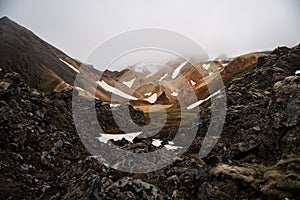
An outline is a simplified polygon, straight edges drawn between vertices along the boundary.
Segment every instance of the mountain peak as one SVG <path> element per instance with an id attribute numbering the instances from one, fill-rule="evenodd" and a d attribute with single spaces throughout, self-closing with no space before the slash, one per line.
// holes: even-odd
<path id="1" fill-rule="evenodd" d="M 15 22 L 8 17 L 6 16 L 4 16 L 0 18 L 0 23 L 15 23 L 16 25 L 16 22 Z"/>
<path id="2" fill-rule="evenodd" d="M 8 20 L 12 21 L 6 16 L 4 16 L 0 18 L 0 21 Z"/>
<path id="3" fill-rule="evenodd" d="M 31 87 L 45 91 L 51 90 L 64 81 L 69 84 L 73 83 L 75 78 L 76 72 L 69 67 L 58 58 L 63 58 L 66 60 L 73 60 L 62 52 L 41 39 L 31 31 L 13 21 L 6 16 L 0 18 L 0 61 L 2 72 L 0 77 L 6 73 L 15 72 L 19 73 Z"/>

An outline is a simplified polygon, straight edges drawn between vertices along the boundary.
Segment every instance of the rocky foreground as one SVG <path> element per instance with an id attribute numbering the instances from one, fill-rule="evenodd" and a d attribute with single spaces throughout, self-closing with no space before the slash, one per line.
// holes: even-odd
<path id="1" fill-rule="evenodd" d="M 29 88 L 18 74 L 6 74 L 0 83 L 0 199 L 170 199 L 175 190 L 177 199 L 298 199 L 300 194 L 300 76 L 295 76 L 295 71 L 300 68 L 300 46 L 290 49 L 284 47 L 276 49 L 271 55 L 259 58 L 258 62 L 242 74 L 237 75 L 227 86 L 227 117 L 221 137 L 215 147 L 208 156 L 201 161 L 197 156 L 209 124 L 210 116 L 210 108 L 202 109 L 198 133 L 188 152 L 176 160 L 172 165 L 154 172 L 143 174 L 133 174 L 120 172 L 106 167 L 90 155 L 81 142 L 76 132 L 71 112 L 72 100 L 72 91 L 54 92 L 44 95 L 35 90 Z M 100 100 L 95 102 L 99 122 L 108 133 L 116 131 L 109 106 L 103 105 Z M 145 152 L 157 149 L 151 143 L 151 139 L 116 142 L 120 146 L 129 149 L 134 149 L 138 148 Z M 141 125 L 147 124 L 147 120 L 140 111 L 130 108 L 133 121 Z M 167 128 L 162 131 L 173 132 L 173 128 Z"/>

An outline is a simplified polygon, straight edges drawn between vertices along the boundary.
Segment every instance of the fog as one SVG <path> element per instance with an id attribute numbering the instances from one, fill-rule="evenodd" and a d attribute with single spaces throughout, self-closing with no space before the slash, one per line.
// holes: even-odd
<path id="1" fill-rule="evenodd" d="M 231 56 L 259 50 L 270 50 L 278 46 L 294 46 L 300 42 L 300 4 L 298 0 L 253 0 L 249 1 L 231 0 L 214 0 L 206 1 L 192 0 L 188 1 L 178 0 L 100 0 L 78 1 L 66 0 L 62 1 L 20 0 L 12 0 L 8 1 L 0 1 L 0 12 L 1 16 L 5 15 L 20 24 L 26 27 L 48 42 L 59 48 L 69 55 L 84 61 L 97 46 L 109 38 L 122 32 L 145 27 L 155 27 L 169 29 L 181 33 L 194 40 L 204 48 L 210 57 L 215 57 L 225 54 Z"/>

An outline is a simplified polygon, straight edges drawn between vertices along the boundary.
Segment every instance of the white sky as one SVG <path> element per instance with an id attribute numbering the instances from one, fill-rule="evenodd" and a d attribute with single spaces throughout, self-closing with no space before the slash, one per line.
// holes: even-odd
<path id="1" fill-rule="evenodd" d="M 209 0 L 205 1 L 199 0 L 103 0 L 91 0 L 87 1 L 81 0 L 53 0 L 49 1 L 41 0 L 0 0 L 0 16 L 6 16 L 31 30 L 39 36 L 71 56 L 84 61 L 93 49 L 108 38 L 125 31 L 146 27 L 156 27 L 174 30 L 187 36 L 194 40 L 204 48 L 211 57 L 224 53 L 228 55 L 238 55 L 247 52 L 272 49 L 280 45 L 293 46 L 300 42 L 300 0 Z"/>

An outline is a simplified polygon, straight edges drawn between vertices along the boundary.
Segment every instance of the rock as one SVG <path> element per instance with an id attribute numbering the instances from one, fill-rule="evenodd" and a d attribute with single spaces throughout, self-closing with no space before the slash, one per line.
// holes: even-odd
<path id="1" fill-rule="evenodd" d="M 162 196 L 158 194 L 158 189 L 153 185 L 143 181 L 140 179 L 132 179 L 129 177 L 125 177 L 121 179 L 114 183 L 106 189 L 107 193 L 107 196 L 111 196 L 112 197 L 117 196 L 116 192 L 117 190 L 117 193 L 120 193 L 119 196 L 123 196 L 124 194 L 132 196 L 132 194 L 136 194 L 133 196 L 138 199 L 146 198 L 147 199 L 149 198 L 154 199 L 162 199 Z"/>
<path id="2" fill-rule="evenodd" d="M 294 154 L 289 154 L 286 158 L 281 160 L 276 164 L 272 166 L 265 166 L 258 164 L 248 164 L 244 166 L 238 166 L 223 164 L 218 164 L 216 167 L 212 168 L 210 172 L 213 176 L 220 177 L 227 182 L 231 180 L 237 180 L 241 181 L 240 184 L 246 184 L 246 187 L 251 187 L 253 191 L 260 192 L 266 197 L 273 199 L 278 199 L 291 198 L 297 195 L 299 191 L 300 185 L 300 178 L 299 173 L 293 170 L 295 165 L 299 160 L 298 156 Z M 197 195 L 204 195 L 203 192 Z M 203 190 L 204 185 L 202 185 Z"/>
<path id="3" fill-rule="evenodd" d="M 206 162 L 206 164 L 208 164 L 214 166 L 222 161 L 222 160 L 219 156 L 213 155 L 211 156 L 209 156 Z"/>
<path id="4" fill-rule="evenodd" d="M 259 140 L 250 140 L 250 141 L 238 143 L 238 148 L 241 152 L 245 152 L 250 151 L 258 147 L 261 143 L 261 141 Z"/>
<path id="5" fill-rule="evenodd" d="M 211 170 L 211 173 L 217 176 L 222 175 L 226 175 L 233 179 L 236 179 L 241 180 L 247 183 L 252 183 L 255 179 L 256 171 L 252 169 L 248 168 L 235 166 L 231 166 L 226 164 L 219 164 Z"/>
<path id="6" fill-rule="evenodd" d="M 257 132 L 260 132 L 261 130 L 261 128 L 257 126 L 252 128 L 254 129 L 253 130 Z"/>
<path id="7" fill-rule="evenodd" d="M 279 81 L 275 83 L 273 89 L 276 91 L 281 87 L 284 85 L 284 81 Z"/>
<path id="8" fill-rule="evenodd" d="M 58 140 L 55 144 L 54 142 L 54 147 L 58 148 L 62 148 L 64 143 L 63 142 L 62 140 Z"/>
<path id="9" fill-rule="evenodd" d="M 280 160 L 276 165 L 276 166 L 266 171 L 265 172 L 263 176 L 263 183 L 264 183 L 260 190 L 263 194 L 271 198 L 277 198 L 281 199 L 286 198 L 291 198 L 295 195 L 299 195 L 300 185 L 300 178 L 299 171 L 297 172 L 293 170 L 290 169 L 294 168 L 289 166 L 292 166 L 300 161 L 299 157 L 297 155 L 291 154 L 290 154 L 288 158 Z"/>
<path id="10" fill-rule="evenodd" d="M 213 186 L 207 182 L 204 182 L 199 188 L 197 195 L 197 199 L 205 200 L 216 199 L 232 199 L 232 197 L 225 193 L 221 191 L 219 187 L 215 186 Z"/>
<path id="11" fill-rule="evenodd" d="M 0 87 L 5 88 L 3 89 L 7 89 L 11 84 L 12 83 L 6 82 L 0 82 Z"/>
<path id="12" fill-rule="evenodd" d="M 169 182 L 172 182 L 173 183 L 175 188 L 177 188 L 178 184 L 179 186 L 180 181 L 177 175 L 176 174 L 172 176 L 167 178 L 168 183 Z"/>
<path id="13" fill-rule="evenodd" d="M 46 166 L 50 166 L 49 157 L 48 152 L 42 152 L 41 159 L 40 157 L 41 163 L 42 165 Z"/>
<path id="14" fill-rule="evenodd" d="M 20 154 L 13 152 L 12 154 L 11 152 L 11 156 L 14 160 L 23 161 L 24 160 L 21 154 Z"/>
<path id="15" fill-rule="evenodd" d="M 9 150 L 12 151 L 16 151 L 18 147 L 18 144 L 14 143 L 8 143 L 7 145 Z"/>
<path id="16" fill-rule="evenodd" d="M 272 54 L 259 59 L 258 62 L 242 73 L 240 77 L 230 82 L 227 87 L 228 103 L 225 123 L 220 137 L 215 135 L 209 138 L 217 140 L 210 153 L 203 158 L 203 166 L 190 155 L 197 155 L 209 128 L 212 115 L 210 108 L 203 108 L 199 114 L 200 120 L 184 124 L 184 136 L 189 134 L 192 126 L 198 127 L 198 131 L 192 144 L 183 155 L 174 154 L 166 155 L 173 163 L 157 171 L 144 174 L 133 174 L 117 171 L 106 166 L 90 154 L 82 143 L 75 129 L 72 114 L 72 90 L 44 93 L 34 91 L 27 86 L 19 75 L 14 73 L 5 75 L 0 81 L 11 84 L 7 87 L 0 87 L 0 160 L 1 199 L 157 199 L 170 199 L 173 191 L 177 191 L 177 199 L 285 199 L 297 199 L 299 195 L 299 179 L 300 125 L 299 114 L 300 78 L 293 75 L 300 65 L 300 45 L 291 49 L 286 48 L 275 50 Z M 88 108 L 85 104 L 91 104 L 97 115 L 98 120 L 92 122 L 88 116 L 83 117 L 88 123 L 93 131 L 87 134 L 98 133 L 94 126 L 100 124 L 103 130 L 109 133 L 120 133 L 120 129 L 115 122 L 112 112 L 116 112 L 126 131 L 137 131 L 133 124 L 146 125 L 148 121 L 143 112 L 126 105 L 113 109 L 97 100 L 82 98 L 77 98 L 84 112 Z M 138 138 L 130 142 L 125 140 L 109 143 L 127 151 L 145 153 L 157 151 L 160 147 L 156 147 L 151 144 L 152 139 L 161 139 L 164 145 L 173 139 L 178 130 L 171 113 L 167 125 L 153 138 Z M 128 109 L 134 121 L 129 123 L 122 116 Z M 111 158 L 121 165 L 131 163 L 119 163 L 112 151 Z M 150 163 L 145 159 L 146 166 L 151 165 L 156 166 L 156 162 Z"/>

